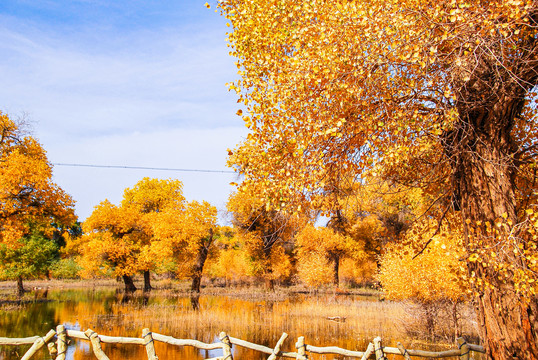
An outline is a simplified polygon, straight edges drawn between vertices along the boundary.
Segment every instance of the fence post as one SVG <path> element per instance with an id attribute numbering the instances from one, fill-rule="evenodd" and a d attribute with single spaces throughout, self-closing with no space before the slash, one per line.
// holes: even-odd
<path id="1" fill-rule="evenodd" d="M 58 353 L 56 359 L 57 360 L 65 360 L 66 356 L 67 346 L 68 346 L 66 329 L 64 325 L 58 325 L 56 329 L 57 337 L 57 349 Z"/>
<path id="2" fill-rule="evenodd" d="M 274 349 L 272 354 L 268 357 L 268 360 L 276 360 L 277 358 L 277 356 L 280 351 L 282 344 L 286 339 L 288 336 L 288 334 L 284 332 L 278 341 Z"/>
<path id="3" fill-rule="evenodd" d="M 89 329 L 84 332 L 84 333 L 88 338 L 91 342 L 93 351 L 95 355 L 98 360 L 110 360 L 104 352 L 101 347 L 100 343 L 100 339 L 96 333 L 93 330 Z"/>
<path id="4" fill-rule="evenodd" d="M 30 348 L 24 355 L 21 359 L 22 360 L 28 360 L 32 356 L 42 347 L 51 340 L 56 333 L 54 330 L 49 330 L 49 332 L 44 336 L 46 337 L 39 337 L 33 344 Z"/>
<path id="5" fill-rule="evenodd" d="M 47 345 L 51 359 L 56 359 L 58 351 L 57 352 L 56 346 L 54 342 L 49 342 Z"/>
<path id="6" fill-rule="evenodd" d="M 229 360 L 227 359 L 233 360 L 233 358 L 231 350 L 231 344 L 230 340 L 228 336 L 225 332 L 221 332 L 219 335 L 220 340 L 221 340 L 223 352 L 223 360 Z"/>
<path id="7" fill-rule="evenodd" d="M 158 358 L 155 351 L 154 342 L 152 335 L 152 334 L 148 328 L 144 328 L 142 333 L 142 337 L 143 337 L 145 342 L 144 345 L 145 345 L 148 358 L 148 360 L 158 360 Z"/>
<path id="8" fill-rule="evenodd" d="M 307 360 L 308 358 L 306 354 L 306 345 L 304 341 L 304 336 L 300 336 L 296 344 L 297 352 L 298 354 L 296 358 L 298 360 Z"/>
<path id="9" fill-rule="evenodd" d="M 372 341 L 374 341 L 375 351 L 376 360 L 384 360 L 385 358 L 381 342 L 381 337 L 377 337 Z"/>
<path id="10" fill-rule="evenodd" d="M 470 358 L 470 349 L 464 338 L 459 337 L 457 340 L 458 347 L 460 350 L 460 354 L 461 352 L 460 359 L 463 360 L 469 360 Z"/>
<path id="11" fill-rule="evenodd" d="M 397 346 L 400 352 L 404 357 L 407 360 L 411 360 L 409 353 L 407 351 L 399 341 L 397 344 Z"/>
<path id="12" fill-rule="evenodd" d="M 362 360 L 367 360 L 371 355 L 374 351 L 374 345 L 371 341 L 368 345 L 366 350 L 361 359 Z"/>

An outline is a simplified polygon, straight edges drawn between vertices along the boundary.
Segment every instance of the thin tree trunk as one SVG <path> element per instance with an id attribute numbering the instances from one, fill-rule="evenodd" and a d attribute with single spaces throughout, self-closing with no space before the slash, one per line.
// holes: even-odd
<path id="1" fill-rule="evenodd" d="M 423 306 L 425 316 L 426 320 L 426 327 L 431 341 L 433 342 L 435 339 L 435 319 L 437 315 L 436 306 L 436 304 L 432 303 L 424 303 Z"/>
<path id="2" fill-rule="evenodd" d="M 339 270 L 340 256 L 338 255 L 334 255 L 332 256 L 333 270 L 333 286 L 334 284 L 337 288 L 339 285 Z"/>
<path id="3" fill-rule="evenodd" d="M 479 239 L 480 243 L 469 235 L 479 229 L 487 235 L 486 223 L 493 224 L 503 217 L 517 224 L 515 171 L 517 167 L 513 162 L 514 146 L 510 135 L 514 119 L 520 112 L 521 102 L 506 99 L 489 109 L 469 110 L 464 105 L 459 109 L 460 118 L 444 145 L 448 155 L 452 162 L 455 206 L 461 210 L 466 233 L 465 245 L 469 256 L 479 248 L 496 249 L 498 239 L 493 236 L 483 236 Z M 488 359 L 503 360 L 513 359 L 538 360 L 538 302 L 536 296 L 524 301 L 517 292 L 512 276 L 500 282 L 492 265 L 477 261 L 467 263 L 470 278 L 484 280 L 492 286 L 480 286 L 475 288 L 478 320 Z M 497 259 L 517 265 L 519 260 L 497 253 Z M 508 233 L 500 234 L 508 241 Z"/>
<path id="4" fill-rule="evenodd" d="M 263 275 L 264 289 L 268 291 L 275 291 L 275 280 L 273 274 L 273 265 L 271 261 L 271 255 L 273 248 L 274 243 L 270 246 L 264 246 L 263 250 L 264 262 L 265 262 Z"/>
<path id="5" fill-rule="evenodd" d="M 19 297 L 23 295 L 25 292 L 26 291 L 23 286 L 23 280 L 22 276 L 19 275 L 17 278 L 17 293 Z"/>
<path id="6" fill-rule="evenodd" d="M 203 272 L 203 268 L 208 255 L 208 251 L 206 247 L 201 247 L 198 252 L 193 271 L 192 278 L 191 291 L 198 293 L 200 292 L 201 282 Z"/>
<path id="7" fill-rule="evenodd" d="M 143 274 L 144 276 L 144 292 L 148 292 L 152 290 L 151 281 L 150 271 L 149 270 L 145 270 Z"/>
<path id="8" fill-rule="evenodd" d="M 330 220 L 327 224 L 327 227 L 331 228 L 337 233 L 343 235 L 347 235 L 348 220 L 346 219 L 341 210 L 342 209 L 337 209 L 335 214 Z M 341 254 L 335 253 L 331 254 L 329 259 L 333 264 L 333 283 L 337 288 L 339 285 L 339 266 Z"/>
<path id="9" fill-rule="evenodd" d="M 136 291 L 137 289 L 135 285 L 131 276 L 127 275 L 123 275 L 122 277 L 124 282 L 125 288 L 125 292 L 127 293 L 131 293 Z"/>
<path id="10" fill-rule="evenodd" d="M 274 291 L 275 289 L 275 281 L 272 276 L 272 268 L 271 271 L 267 272 L 265 277 L 264 286 L 266 290 L 270 291 Z"/>
<path id="11" fill-rule="evenodd" d="M 206 239 L 202 239 L 195 262 L 192 275 L 191 291 L 195 293 L 200 293 L 200 289 L 202 276 L 203 272 L 203 268 L 209 252 L 209 247 L 213 241 L 213 231 L 211 228 L 209 237 Z"/>

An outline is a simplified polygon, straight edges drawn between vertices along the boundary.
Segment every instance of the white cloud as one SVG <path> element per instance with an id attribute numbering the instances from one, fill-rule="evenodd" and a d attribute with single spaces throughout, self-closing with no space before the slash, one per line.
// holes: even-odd
<path id="1" fill-rule="evenodd" d="M 40 131 L 47 133 L 49 127 L 65 126 L 65 120 L 69 118 L 70 130 L 82 133 L 95 130 L 160 126 L 162 122 L 174 121 L 176 126 L 222 126 L 228 121 L 233 121 L 234 96 L 225 89 L 225 82 L 235 79 L 233 60 L 228 56 L 224 44 L 217 45 L 208 35 L 194 37 L 182 41 L 178 34 L 165 33 L 160 39 L 153 39 L 155 34 L 136 33 L 124 41 L 123 47 L 116 52 L 106 49 L 99 53 L 80 51 L 69 43 L 59 48 L 47 46 L 48 38 L 35 40 L 5 30 L 0 32 L 0 51 L 11 54 L 11 60 L 0 62 L 0 70 L 7 76 L 2 80 L 10 86 L 0 89 L 0 96 L 12 103 L 2 104 L 10 108 L 21 108 L 35 114 L 38 120 L 47 124 Z M 219 117 L 215 116 L 214 106 L 219 106 Z M 224 114 L 227 109 L 227 119 L 218 119 Z"/>
<path id="2" fill-rule="evenodd" d="M 22 112 L 28 113 L 31 120 L 36 122 L 35 133 L 45 148 L 52 163 L 106 164 L 136 166 L 225 170 L 226 148 L 232 148 L 247 134 L 235 113 L 238 107 L 235 95 L 228 92 L 224 84 L 236 78 L 234 60 L 228 56 L 222 19 L 205 28 L 192 23 L 174 27 L 137 28 L 120 32 L 114 27 L 85 25 L 70 32 L 63 31 L 74 28 L 32 22 L 0 14 L 0 41 L 2 84 L 0 88 L 0 110 L 16 116 Z M 235 175 L 107 169 L 55 167 L 55 181 L 77 200 L 77 213 L 83 219 L 88 216 L 94 206 L 105 198 L 118 203 L 124 188 L 133 185 L 144 176 L 164 178 L 174 177 L 184 181 L 186 198 L 209 201 L 219 207 L 223 206 L 230 190 L 229 182 L 235 180 Z"/>

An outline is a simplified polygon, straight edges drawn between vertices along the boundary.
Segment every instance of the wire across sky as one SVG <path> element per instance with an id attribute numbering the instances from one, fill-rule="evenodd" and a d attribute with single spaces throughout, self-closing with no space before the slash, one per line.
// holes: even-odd
<path id="1" fill-rule="evenodd" d="M 51 165 L 58 166 L 78 167 L 101 168 L 123 169 L 142 170 L 148 170 L 167 171 L 188 172 L 211 173 L 215 173 L 236 174 L 236 172 L 229 170 L 220 170 L 198 169 L 193 169 L 171 168 L 150 167 L 136 166 L 114 165 L 107 165 L 87 164 L 65 163 L 54 163 Z"/>

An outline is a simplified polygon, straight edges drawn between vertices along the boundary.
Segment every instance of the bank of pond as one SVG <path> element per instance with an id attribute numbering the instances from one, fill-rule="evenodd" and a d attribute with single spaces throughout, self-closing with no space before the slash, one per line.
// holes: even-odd
<path id="1" fill-rule="evenodd" d="M 454 348 L 454 333 L 451 324 L 437 324 L 438 338 L 432 339 L 425 335 L 419 307 L 399 302 L 384 301 L 376 294 L 366 295 L 344 294 L 329 291 L 324 293 L 266 292 L 259 289 L 230 291 L 192 297 L 183 291 L 170 289 L 128 294 L 114 288 L 88 285 L 88 287 L 37 289 L 20 301 L 14 300 L 0 302 L 0 337 L 26 337 L 45 334 L 61 323 L 68 329 L 77 330 L 91 329 L 100 335 L 134 337 L 140 337 L 143 328 L 180 339 L 195 339 L 206 343 L 219 342 L 218 336 L 221 330 L 234 337 L 273 348 L 284 331 L 293 339 L 304 335 L 306 343 L 318 346 L 337 346 L 345 349 L 364 351 L 375 337 L 382 337 L 385 346 L 395 346 L 399 341 L 409 348 L 438 351 Z M 222 355 L 221 353 L 187 347 L 179 347 L 156 342 L 156 351 L 160 359 L 204 359 Z M 148 359 L 143 346 L 103 344 L 103 349 L 111 359 Z M 474 315 L 469 305 L 461 305 L 459 331 L 471 342 L 477 343 Z M 67 349 L 67 359 L 96 359 L 88 342 L 74 339 Z M 28 347 L 0 346 L 0 360 L 20 359 Z M 238 347 L 233 353 L 236 359 L 265 359 L 268 355 Z M 295 351 L 295 342 L 290 340 L 283 344 L 282 351 Z M 43 350 L 32 359 L 50 359 L 47 350 Z M 330 355 L 312 355 L 309 359 L 338 359 Z M 441 320 L 444 310 L 440 308 L 438 312 Z"/>

